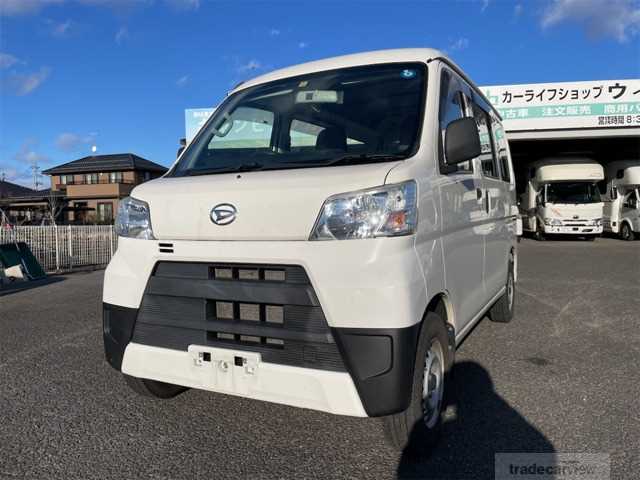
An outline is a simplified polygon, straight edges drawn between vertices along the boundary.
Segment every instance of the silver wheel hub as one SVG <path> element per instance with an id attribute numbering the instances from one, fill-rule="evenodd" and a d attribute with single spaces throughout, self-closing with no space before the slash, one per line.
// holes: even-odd
<path id="1" fill-rule="evenodd" d="M 429 428 L 433 428 L 437 423 L 439 419 L 444 390 L 444 356 L 442 346 L 438 340 L 434 339 L 431 344 L 425 358 L 423 377 L 422 406 L 425 425 Z"/>

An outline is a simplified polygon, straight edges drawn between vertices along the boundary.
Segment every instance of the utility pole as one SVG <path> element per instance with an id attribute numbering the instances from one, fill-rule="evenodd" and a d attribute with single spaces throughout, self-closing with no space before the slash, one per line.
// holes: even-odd
<path id="1" fill-rule="evenodd" d="M 43 184 L 40 180 L 41 175 L 40 174 L 40 168 L 38 164 L 37 160 L 33 160 L 31 167 L 30 167 L 32 171 L 33 177 L 33 189 L 35 190 L 39 190 L 39 187 Z"/>

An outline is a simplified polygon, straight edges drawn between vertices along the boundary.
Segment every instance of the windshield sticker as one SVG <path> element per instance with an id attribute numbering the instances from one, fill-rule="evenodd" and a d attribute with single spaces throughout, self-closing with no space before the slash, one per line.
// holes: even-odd
<path id="1" fill-rule="evenodd" d="M 405 69 L 401 71 L 401 74 L 402 78 L 409 79 L 414 78 L 416 75 L 416 71 L 412 69 Z"/>

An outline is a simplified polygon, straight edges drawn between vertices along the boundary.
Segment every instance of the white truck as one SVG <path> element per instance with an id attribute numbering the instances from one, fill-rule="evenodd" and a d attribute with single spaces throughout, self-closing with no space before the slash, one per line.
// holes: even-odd
<path id="1" fill-rule="evenodd" d="M 412 438 L 425 444 L 435 440 L 441 424 L 443 398 L 456 347 L 487 312 L 495 322 L 508 322 L 513 318 L 517 260 L 515 186 L 511 157 L 499 114 L 474 84 L 446 55 L 431 49 L 400 49 L 349 55 L 278 70 L 241 84 L 225 99 L 164 177 L 137 186 L 130 197 L 120 203 L 116 224 L 119 246 L 104 275 L 104 343 L 107 360 L 137 393 L 158 398 L 171 398 L 189 387 L 351 416 L 384 418 L 393 444 L 403 446 Z"/>
<path id="2" fill-rule="evenodd" d="M 603 195 L 604 205 L 603 227 L 605 231 L 619 235 L 623 240 L 632 240 L 640 237 L 640 159 L 615 161 L 606 165 L 606 181 Z"/>
<path id="3" fill-rule="evenodd" d="M 603 203 L 596 183 L 604 179 L 604 171 L 601 165 L 589 158 L 560 158 L 546 158 L 533 163 L 528 170 L 528 180 L 526 188 L 520 199 L 520 210 L 523 220 L 523 230 L 534 234 L 539 241 L 552 234 L 580 236 L 592 240 L 602 233 Z"/>

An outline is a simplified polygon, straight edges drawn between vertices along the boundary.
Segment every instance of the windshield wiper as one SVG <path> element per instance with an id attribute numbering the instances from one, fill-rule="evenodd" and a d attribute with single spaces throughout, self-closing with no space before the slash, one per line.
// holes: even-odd
<path id="1" fill-rule="evenodd" d="M 263 164 L 256 162 L 249 162 L 238 165 L 213 167 L 204 169 L 191 170 L 186 173 L 187 176 L 194 176 L 211 174 L 216 173 L 246 172 L 249 171 L 261 170 L 264 167 Z"/>
<path id="2" fill-rule="evenodd" d="M 380 161 L 387 161 L 402 160 L 407 158 L 407 155 L 391 154 L 369 154 L 363 153 L 361 154 L 349 154 L 333 159 L 329 159 L 325 161 L 307 162 L 293 161 L 295 162 L 279 162 L 274 165 L 285 165 L 289 167 L 309 167 L 324 166 L 347 165 L 352 165 L 362 163 L 368 163 Z"/>

